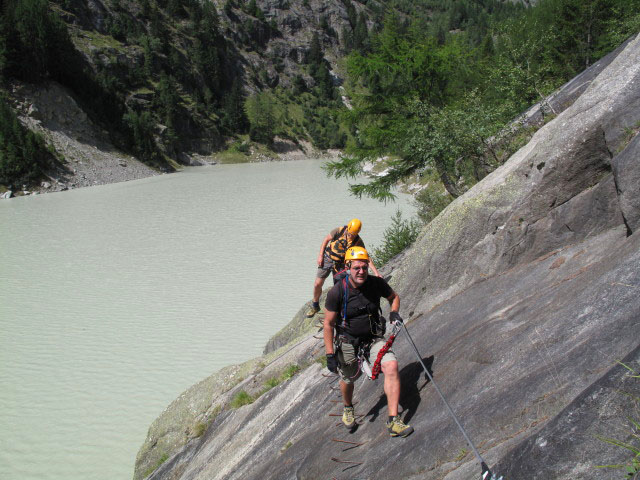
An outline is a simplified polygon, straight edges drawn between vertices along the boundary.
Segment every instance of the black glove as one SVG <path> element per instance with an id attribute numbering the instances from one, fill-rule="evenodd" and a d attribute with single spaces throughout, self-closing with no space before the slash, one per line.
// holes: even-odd
<path id="1" fill-rule="evenodd" d="M 403 321 L 398 312 L 392 311 L 389 315 L 390 321 L 398 324 L 401 325 L 403 324 Z"/>
<path id="2" fill-rule="evenodd" d="M 337 373 L 338 363 L 338 362 L 337 358 L 335 354 L 327 354 L 326 357 L 328 370 L 333 373 Z"/>

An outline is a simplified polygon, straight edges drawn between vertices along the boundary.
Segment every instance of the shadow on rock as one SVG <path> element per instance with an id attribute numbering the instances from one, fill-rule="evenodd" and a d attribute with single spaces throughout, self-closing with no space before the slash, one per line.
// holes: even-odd
<path id="1" fill-rule="evenodd" d="M 404 413 L 404 421 L 408 423 L 415 414 L 419 405 L 421 400 L 420 393 L 429 382 L 420 363 L 418 361 L 405 365 L 399 372 L 401 382 L 401 394 L 400 399 L 401 413 Z M 383 392 L 375 405 L 365 414 L 365 418 L 370 416 L 369 422 L 375 422 L 381 411 L 387 404 L 386 396 Z M 432 367 L 434 360 L 434 355 L 422 359 L 430 374 L 433 375 Z M 422 379 L 427 380 L 419 386 Z"/>

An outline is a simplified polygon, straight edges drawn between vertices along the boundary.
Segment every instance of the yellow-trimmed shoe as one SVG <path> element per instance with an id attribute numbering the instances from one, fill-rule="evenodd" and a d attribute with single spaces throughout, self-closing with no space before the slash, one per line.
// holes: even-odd
<path id="1" fill-rule="evenodd" d="M 392 437 L 405 437 L 413 433 L 414 429 L 410 425 L 406 425 L 399 417 L 400 416 L 395 416 L 392 421 L 386 423 L 389 432 Z"/>
<path id="2" fill-rule="evenodd" d="M 349 431 L 353 431 L 355 429 L 356 425 L 355 417 L 354 412 L 354 406 L 345 406 L 343 410 L 342 422 Z"/>
<path id="3" fill-rule="evenodd" d="M 313 305 L 312 305 L 308 311 L 307 310 L 306 317 L 308 318 L 312 317 L 321 310 L 320 309 L 320 308 Z"/>

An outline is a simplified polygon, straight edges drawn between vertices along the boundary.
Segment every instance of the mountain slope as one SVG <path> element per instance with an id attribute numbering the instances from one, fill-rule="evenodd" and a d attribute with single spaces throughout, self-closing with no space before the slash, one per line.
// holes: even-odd
<path id="1" fill-rule="evenodd" d="M 607 419 L 583 432 L 632 436 L 618 421 L 625 402 L 614 396 L 619 385 L 637 394 L 639 387 L 619 371 L 614 362 L 625 358 L 636 371 L 640 370 L 637 348 L 640 335 L 640 247 L 638 203 L 630 192 L 639 191 L 638 132 L 640 118 L 640 36 L 626 45 L 570 106 L 535 134 L 532 140 L 503 165 L 455 201 L 424 229 L 415 244 L 388 267 L 392 285 L 402 298 L 401 312 L 423 357 L 431 364 L 435 379 L 486 460 L 509 474 L 509 480 L 547 478 L 551 470 L 557 479 L 614 479 L 616 471 L 595 469 L 595 465 L 625 462 L 627 452 L 579 431 L 567 438 L 565 428 L 581 427 L 592 418 Z M 233 410 L 214 392 L 202 390 L 208 379 L 175 401 L 150 429 L 150 435 L 138 458 L 136 479 L 166 459 L 149 478 L 160 479 L 342 478 L 467 479 L 479 475 L 479 466 L 431 385 L 424 381 L 421 369 L 406 339 L 400 337 L 393 347 L 401 365 L 403 415 L 417 431 L 406 439 L 390 439 L 384 428 L 384 398 L 381 383 L 365 381 L 356 386 L 356 412 L 363 424 L 350 436 L 337 424 L 340 407 L 335 378 L 322 375 L 323 369 L 317 362 L 247 405 Z M 323 353 L 322 340 L 309 335 L 286 349 L 288 361 L 311 362 Z M 175 442 L 172 450 L 161 451 L 168 424 L 177 432 L 196 420 L 210 425 L 198 435 L 185 436 L 182 448 Z M 224 387 L 228 399 L 241 390 L 258 391 L 273 363 L 265 359 L 266 366 L 233 387 Z M 531 452 L 546 463 L 538 471 Z M 363 445 L 349 445 L 336 440 L 354 441 Z M 199 401 L 206 406 L 202 411 L 194 407 Z"/>

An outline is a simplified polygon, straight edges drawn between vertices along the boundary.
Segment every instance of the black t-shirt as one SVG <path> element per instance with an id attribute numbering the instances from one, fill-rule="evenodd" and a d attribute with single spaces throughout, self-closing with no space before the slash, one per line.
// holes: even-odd
<path id="1" fill-rule="evenodd" d="M 343 318 L 343 304 L 344 298 L 343 281 L 338 282 L 329 292 L 326 299 L 325 306 L 328 311 L 337 312 L 339 317 L 336 323 L 339 331 L 357 337 L 369 337 L 375 335 L 376 327 L 379 318 L 380 298 L 387 298 L 394 292 L 384 279 L 370 275 L 360 288 L 353 288 L 347 279 L 348 293 L 346 322 Z"/>

